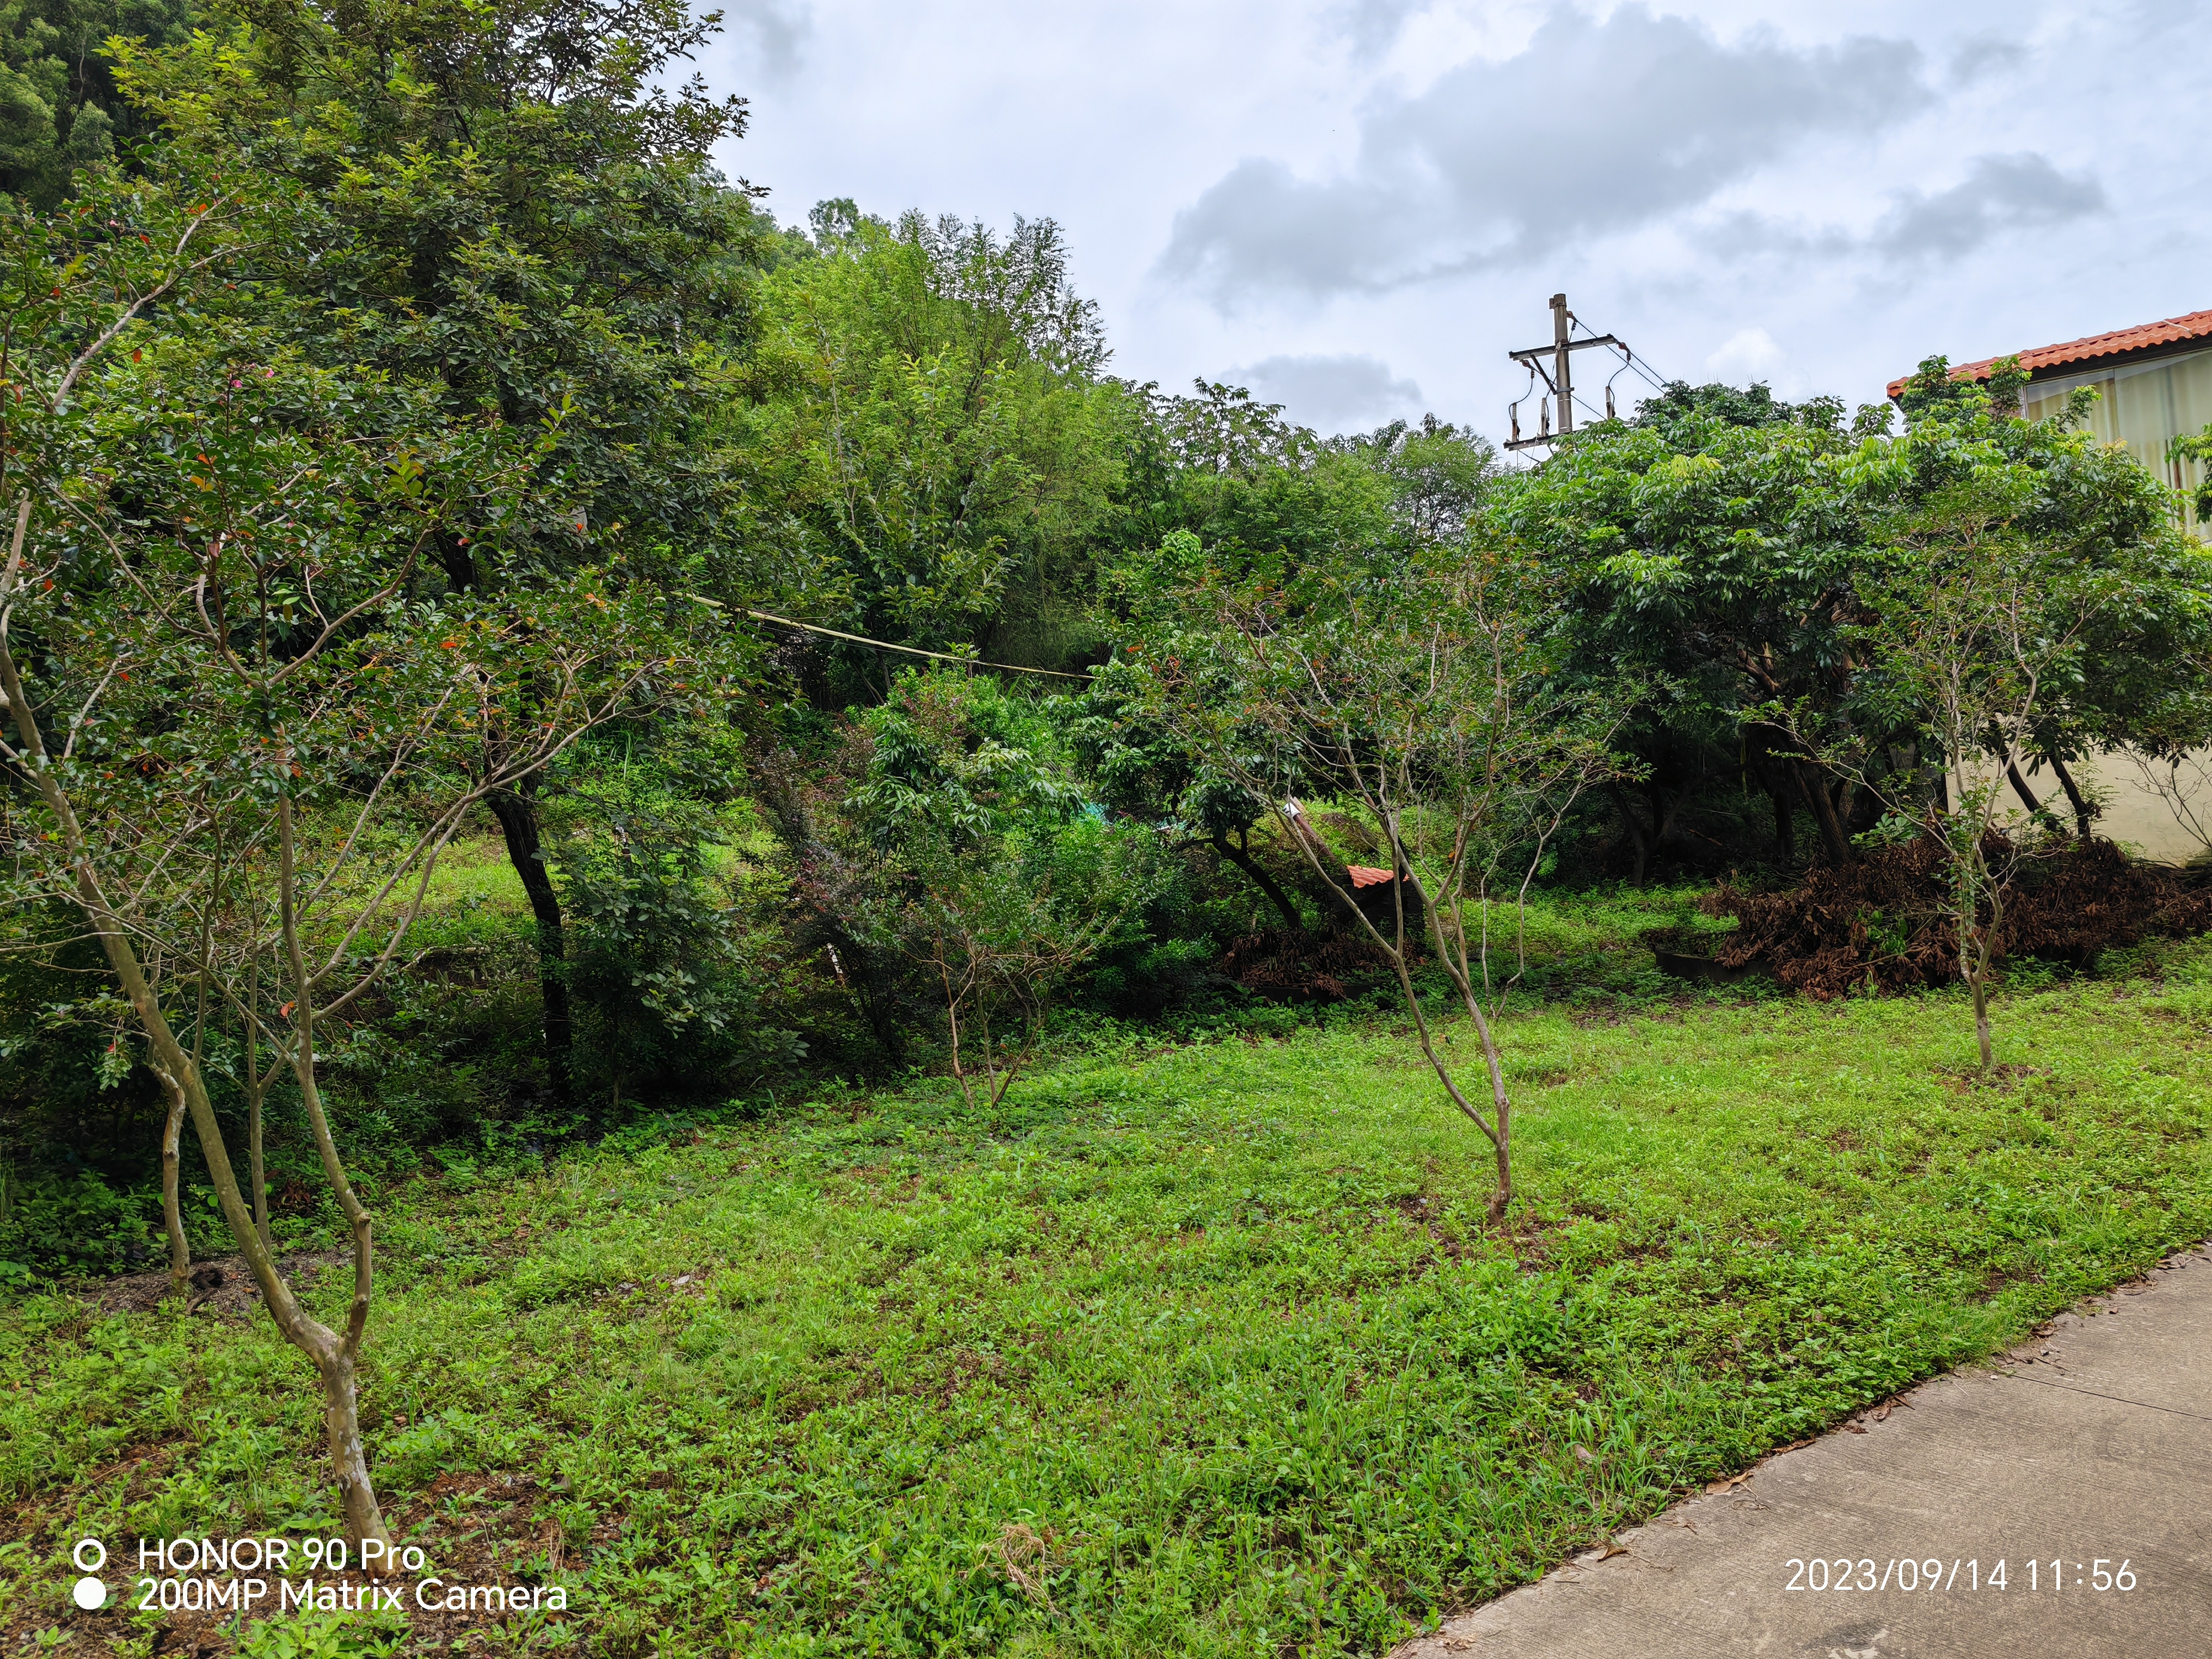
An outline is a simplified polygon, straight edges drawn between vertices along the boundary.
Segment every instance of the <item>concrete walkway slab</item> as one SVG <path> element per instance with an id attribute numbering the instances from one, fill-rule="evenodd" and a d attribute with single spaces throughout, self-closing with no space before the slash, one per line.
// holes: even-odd
<path id="1" fill-rule="evenodd" d="M 1396 1659 L 1669 1659 L 1743 1654 L 1783 1659 L 1980 1659 L 1986 1656 L 2039 1656 L 2045 1659 L 2174 1659 L 2212 1654 L 2212 1248 L 2174 1257 L 2145 1279 L 2062 1316 L 2042 1336 L 1990 1365 L 1942 1376 L 1905 1395 L 1896 1407 L 1764 1462 L 1729 1489 L 1688 1500 L 1553 1573 L 1399 1648 Z"/>

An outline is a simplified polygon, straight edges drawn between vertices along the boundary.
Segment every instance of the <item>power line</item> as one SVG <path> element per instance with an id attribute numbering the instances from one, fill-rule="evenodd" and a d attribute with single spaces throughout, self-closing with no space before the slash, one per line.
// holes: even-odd
<path id="1" fill-rule="evenodd" d="M 1668 383 L 1664 379 L 1656 376 L 1644 360 L 1620 342 L 1613 342 L 1623 354 L 1623 368 L 1635 373 L 1656 391 L 1664 393 Z M 1596 343 L 1596 337 L 1579 319 L 1569 315 L 1573 327 L 1582 329 L 1585 334 L 1592 334 L 1592 343 Z"/>
<path id="2" fill-rule="evenodd" d="M 973 667 L 1085 681 L 1094 677 L 1091 672 L 1071 673 L 1029 666 L 991 662 L 880 641 L 836 629 L 787 618 L 747 608 L 742 612 L 749 617 L 776 625 L 887 650 Z M 695 593 L 690 597 L 716 610 L 726 609 L 720 602 Z"/>
<path id="3" fill-rule="evenodd" d="M 1667 390 L 1667 382 L 1654 373 L 1644 361 L 1623 343 L 1616 341 L 1615 345 L 1621 354 L 1621 362 L 1607 382 L 1607 418 L 1613 418 L 1615 413 L 1612 394 L 1613 383 L 1624 373 L 1632 373 L 1655 392 L 1663 395 Z M 1575 319 L 1576 326 L 1588 328 Z"/>

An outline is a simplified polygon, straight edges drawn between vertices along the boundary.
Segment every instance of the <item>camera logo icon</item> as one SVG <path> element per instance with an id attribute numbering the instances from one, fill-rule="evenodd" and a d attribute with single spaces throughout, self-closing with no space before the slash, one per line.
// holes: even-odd
<path id="1" fill-rule="evenodd" d="M 88 1611 L 95 1610 L 104 1605 L 107 1595 L 106 1585 L 94 1575 L 106 1565 L 107 1555 L 105 1547 L 99 1540 L 87 1538 L 79 1541 L 74 1548 L 72 1559 L 80 1573 L 86 1575 L 78 1578 L 73 1588 L 73 1599 L 79 1608 Z"/>

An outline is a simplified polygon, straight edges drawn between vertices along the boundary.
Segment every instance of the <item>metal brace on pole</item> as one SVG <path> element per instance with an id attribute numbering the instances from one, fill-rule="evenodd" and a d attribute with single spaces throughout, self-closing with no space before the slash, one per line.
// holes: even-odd
<path id="1" fill-rule="evenodd" d="M 1526 365 L 1534 376 L 1543 380 L 1547 396 L 1538 434 L 1525 439 L 1519 435 L 1517 401 L 1510 415 L 1513 435 L 1505 447 L 1511 451 L 1549 444 L 1574 429 L 1571 354 L 1576 350 L 1607 346 L 1629 356 L 1629 349 L 1611 333 L 1579 340 L 1570 337 L 1577 319 L 1569 308 L 1565 293 L 1553 295 L 1550 303 L 1553 324 L 1553 339 L 1549 345 L 1516 349 L 1509 354 L 1511 360 Z M 1556 434 L 1551 416 L 1554 404 L 1557 410 Z M 1608 416 L 1611 413 L 1610 388 L 1608 385 Z"/>

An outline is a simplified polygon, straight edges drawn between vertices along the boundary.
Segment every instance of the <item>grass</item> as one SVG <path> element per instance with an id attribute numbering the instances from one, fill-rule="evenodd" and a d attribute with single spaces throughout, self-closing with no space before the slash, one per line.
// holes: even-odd
<path id="1" fill-rule="evenodd" d="M 1693 1005 L 1654 1016 L 1558 1003 L 1517 1011 L 1504 1027 L 1519 1105 L 1516 1237 L 1484 1235 L 1485 1150 L 1388 1028 L 1340 1020 L 1269 1040 L 1094 1048 L 1022 1083 L 997 1115 L 969 1113 L 935 1081 L 878 1097 L 832 1091 L 805 1106 L 500 1175 L 417 1184 L 388 1200 L 364 1415 L 386 1510 L 440 1561 L 485 1559 L 570 1586 L 574 1620 L 515 1626 L 507 1644 L 622 1654 L 1214 1656 L 1377 1653 L 1433 1613 L 1499 1593 L 1709 1478 L 2018 1335 L 2055 1310 L 2212 1231 L 2212 946 L 2149 951 L 2135 975 L 2016 988 L 1996 1010 L 2002 1056 L 2027 1066 L 1999 1087 L 1966 1081 L 1972 1030 L 1960 997 Z M 76 1297 L 45 1295 L 0 1314 L 0 1486 L 16 1517 L 0 1553 L 0 1616 L 15 1631 L 66 1626 L 64 1551 L 74 1538 L 330 1527 L 307 1368 L 264 1324 L 163 1314 L 99 1316 Z"/>

